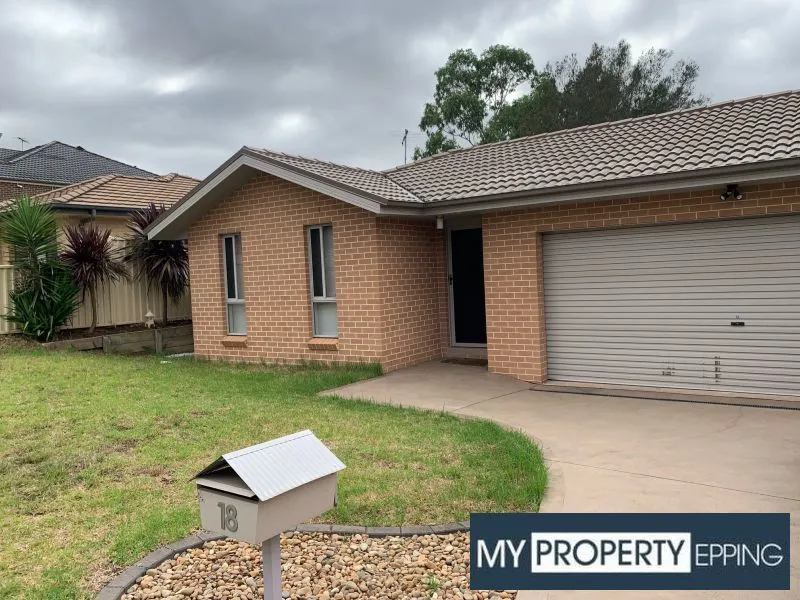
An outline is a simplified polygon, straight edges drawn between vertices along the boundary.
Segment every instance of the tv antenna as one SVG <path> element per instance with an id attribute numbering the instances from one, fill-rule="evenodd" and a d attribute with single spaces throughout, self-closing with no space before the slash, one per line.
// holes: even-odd
<path id="1" fill-rule="evenodd" d="M 16 139 L 20 141 L 21 146 L 21 150 L 24 150 L 24 145 L 26 144 L 30 144 L 30 142 L 26 139 L 23 138 L 19 136 L 17 136 Z"/>
<path id="2" fill-rule="evenodd" d="M 409 132 L 407 128 L 406 130 L 405 128 L 403 137 L 401 143 L 403 145 L 404 149 L 404 164 L 407 164 L 407 142 L 408 134 Z"/>

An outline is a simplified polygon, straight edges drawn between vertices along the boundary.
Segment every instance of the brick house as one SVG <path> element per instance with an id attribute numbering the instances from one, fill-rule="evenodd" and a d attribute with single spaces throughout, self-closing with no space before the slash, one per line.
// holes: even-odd
<path id="1" fill-rule="evenodd" d="M 489 369 L 533 382 L 563 381 L 796 394 L 800 391 L 800 93 L 789 92 L 636 119 L 579 128 L 454 151 L 381 172 L 245 147 L 231 157 L 151 228 L 151 238 L 187 237 L 193 278 L 192 301 L 196 353 L 204 357 L 248 361 L 379 361 L 387 371 L 450 355 L 486 357 Z"/>
<path id="2" fill-rule="evenodd" d="M 120 247 L 130 235 L 128 225 L 132 211 L 147 207 L 149 203 L 170 207 L 188 193 L 199 181 L 190 177 L 171 173 L 163 176 L 140 177 L 131 175 L 109 174 L 96 177 L 70 185 L 32 195 L 32 200 L 51 206 L 62 235 L 66 225 L 81 226 L 90 223 L 110 231 L 112 242 Z M 162 318 L 162 301 L 158 290 L 149 288 L 145 282 L 132 280 L 107 283 L 98 289 L 98 326 L 114 326 L 142 322 L 147 311 L 152 310 L 158 320 Z M 0 243 L 0 316 L 10 311 L 10 294 L 14 284 L 14 271 L 9 248 Z M 80 329 L 91 325 L 91 307 L 83 301 L 65 328 Z M 180 302 L 171 302 L 168 308 L 168 317 L 173 320 L 187 319 L 191 315 L 190 300 L 188 293 Z M 0 319 L 0 335 L 17 331 L 6 319 Z M 11 206 L 16 200 L 0 200 L 0 212 Z"/>

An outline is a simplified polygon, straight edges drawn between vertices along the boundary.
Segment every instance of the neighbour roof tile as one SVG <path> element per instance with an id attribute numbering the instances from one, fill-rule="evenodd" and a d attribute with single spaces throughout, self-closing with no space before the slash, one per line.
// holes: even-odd
<path id="1" fill-rule="evenodd" d="M 199 181 L 193 178 L 172 173 L 161 177 L 146 178 L 121 175 L 104 175 L 55 190 L 32 196 L 36 200 L 54 205 L 84 207 L 100 207 L 127 210 L 133 210 L 145 207 L 151 203 L 169 208 L 189 192 Z"/>
<path id="2" fill-rule="evenodd" d="M 68 185 L 105 174 L 119 174 L 146 177 L 151 177 L 157 174 L 88 151 L 79 146 L 73 146 L 56 141 L 21 151 L 0 147 L 0 179 L 37 182 Z"/>

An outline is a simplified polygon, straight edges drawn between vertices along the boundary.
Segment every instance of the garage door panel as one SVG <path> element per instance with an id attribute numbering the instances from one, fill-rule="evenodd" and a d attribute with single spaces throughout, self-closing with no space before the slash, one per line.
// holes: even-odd
<path id="1" fill-rule="evenodd" d="M 765 271 L 759 270 L 770 267 L 769 263 L 762 263 L 752 267 L 746 279 L 738 276 L 746 266 L 742 265 L 730 265 L 723 270 L 719 267 L 710 268 L 705 271 L 689 266 L 661 269 L 655 268 L 634 268 L 599 271 L 591 271 L 580 275 L 564 276 L 563 284 L 578 284 L 598 282 L 608 285 L 619 285 L 626 284 L 635 278 L 635 282 L 639 287 L 673 283 L 687 286 L 687 281 L 712 282 L 719 282 L 723 285 L 735 284 L 740 287 L 751 282 L 756 285 L 763 285 L 768 284 L 772 281 L 780 281 L 781 276 L 794 280 L 800 280 L 800 267 L 791 270 Z"/>
<path id="2" fill-rule="evenodd" d="M 745 357 L 737 359 L 729 357 L 702 356 L 693 358 L 683 357 L 665 357 L 659 359 L 663 367 L 663 372 L 676 370 L 682 372 L 718 372 L 726 377 L 759 376 L 783 376 L 794 377 L 799 364 L 782 361 L 749 360 Z M 652 363 L 648 356 L 642 355 L 636 357 L 610 356 L 600 361 L 595 357 L 571 357 L 571 364 L 582 369 L 615 369 L 625 372 L 633 371 L 639 369 L 651 369 Z"/>
<path id="3" fill-rule="evenodd" d="M 800 394 L 800 220 L 796 216 L 721 222 L 544 235 L 545 324 L 548 348 L 548 372 L 550 379 L 674 387 Z M 731 321 L 743 321 L 745 326 L 731 326 Z"/>
<path id="4" fill-rule="evenodd" d="M 676 364 L 695 364 L 707 360 L 712 361 L 719 360 L 732 367 L 747 369 L 754 365 L 780 369 L 795 369 L 800 368 L 800 357 L 791 353 L 777 351 L 768 354 L 754 353 L 755 348 L 750 348 L 746 351 L 738 353 L 725 352 L 718 355 L 712 355 L 698 348 L 689 347 L 685 349 L 665 349 L 658 352 L 619 348 L 605 348 L 606 352 L 604 357 L 600 360 L 623 364 L 648 363 L 658 360 L 665 364 L 669 362 Z M 597 355 L 590 352 L 564 351 L 564 357 L 575 363 L 587 361 L 598 361 Z"/>
<path id="5" fill-rule="evenodd" d="M 649 293 L 663 294 L 668 293 L 675 298 L 683 297 L 683 293 L 728 294 L 776 293 L 788 297 L 800 287 L 792 280 L 787 282 L 788 290 L 781 285 L 777 291 L 774 284 L 770 285 L 759 282 L 749 282 L 747 288 L 728 280 L 708 280 L 699 292 L 680 283 L 660 282 L 655 286 L 650 282 L 627 281 L 623 290 L 619 283 L 609 283 L 575 279 L 569 285 L 562 282 L 554 283 L 551 287 L 551 297 L 556 297 L 559 292 L 568 292 L 573 291 L 584 295 L 607 294 L 613 292 L 623 297 L 626 290 L 637 290 L 637 294 L 645 296 Z M 723 300 L 729 296 L 721 295 Z"/>
<path id="6" fill-rule="evenodd" d="M 645 298 L 635 298 L 631 299 L 623 295 L 608 294 L 603 297 L 595 296 L 571 297 L 567 299 L 558 299 L 562 306 L 578 308 L 586 310 L 599 310 L 605 306 L 635 309 L 642 307 L 650 307 L 653 301 L 669 300 L 674 310 L 678 310 L 683 307 L 694 307 L 698 305 L 713 304 L 723 310 L 733 310 L 762 309 L 766 307 L 774 307 L 779 309 L 783 307 L 795 309 L 798 305 L 797 296 L 775 297 L 766 292 L 762 293 L 762 297 L 738 298 L 727 298 L 723 300 L 717 300 L 717 296 L 710 292 L 702 294 L 684 294 L 679 298 L 674 298 L 664 294 L 650 294 Z"/>
<path id="7" fill-rule="evenodd" d="M 582 371 L 577 371 L 565 374 L 564 380 L 574 382 L 585 383 L 641 386 L 643 385 L 668 388 L 691 389 L 726 392 L 734 392 L 779 395 L 796 395 L 796 385 L 794 381 L 765 381 L 761 382 L 749 380 L 745 381 L 724 379 L 716 380 L 705 377 L 694 377 L 682 376 L 678 382 L 674 376 L 655 376 L 648 379 L 648 383 L 643 383 L 642 375 L 615 374 L 611 375 L 600 373 L 587 374 Z"/>

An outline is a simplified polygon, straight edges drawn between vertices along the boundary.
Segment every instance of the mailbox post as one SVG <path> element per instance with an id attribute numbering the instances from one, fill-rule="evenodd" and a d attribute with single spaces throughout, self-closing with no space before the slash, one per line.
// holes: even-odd
<path id="1" fill-rule="evenodd" d="M 335 505 L 337 473 L 346 467 L 309 429 L 297 433 L 225 454 L 195 476 L 199 498 L 201 522 L 204 529 L 235 539 L 262 545 L 264 600 L 280 600 L 282 596 L 280 569 L 280 533 L 308 519 L 321 514 Z"/>

